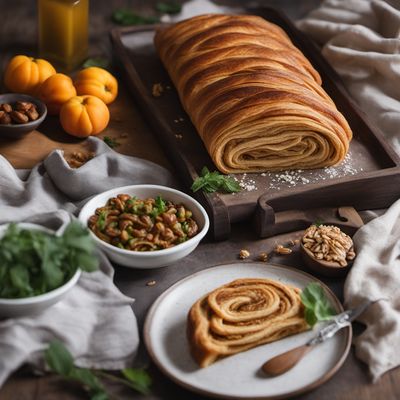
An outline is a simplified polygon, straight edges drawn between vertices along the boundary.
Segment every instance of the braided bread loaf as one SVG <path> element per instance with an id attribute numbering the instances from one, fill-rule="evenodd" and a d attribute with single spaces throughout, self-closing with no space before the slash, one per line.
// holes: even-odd
<path id="1" fill-rule="evenodd" d="M 188 327 L 187 331 L 192 355 L 201 367 L 205 367 L 215 362 L 218 358 L 238 353 L 262 344 L 268 343 L 308 329 L 308 325 L 303 317 L 303 306 L 300 299 L 300 290 L 296 288 L 268 279 L 249 279 L 236 280 L 215 290 L 199 300 L 193 305 L 188 315 Z"/>
<path id="2" fill-rule="evenodd" d="M 352 134 L 348 124 L 331 99 L 321 86 L 321 77 L 301 52 L 293 44 L 281 28 L 257 16 L 235 15 L 217 15 L 212 14 L 198 16 L 157 31 L 154 41 L 157 51 L 177 90 L 182 104 L 196 128 L 217 168 L 223 173 L 255 172 L 293 168 L 309 169 L 333 165 L 342 161 L 347 153 Z"/>

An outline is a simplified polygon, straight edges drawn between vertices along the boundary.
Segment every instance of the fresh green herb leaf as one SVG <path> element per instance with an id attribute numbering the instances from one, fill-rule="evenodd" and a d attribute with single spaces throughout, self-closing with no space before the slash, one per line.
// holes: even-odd
<path id="1" fill-rule="evenodd" d="M 162 198 L 161 196 L 157 196 L 152 210 L 150 213 L 150 215 L 154 218 L 163 213 L 167 210 L 167 207 L 165 202 Z"/>
<path id="2" fill-rule="evenodd" d="M 211 193 L 216 191 L 220 191 L 228 193 L 232 193 L 239 192 L 241 188 L 238 182 L 233 178 L 227 175 L 223 175 L 216 171 L 210 172 L 207 167 L 203 167 L 201 174 L 198 178 L 196 178 L 191 187 L 192 191 L 195 192 L 201 189 L 207 193 Z"/>
<path id="3" fill-rule="evenodd" d="M 161 213 L 165 212 L 167 208 L 166 205 L 165 201 L 163 200 L 161 196 L 157 196 L 155 200 L 155 205 L 159 211 L 159 213 Z"/>
<path id="4" fill-rule="evenodd" d="M 103 378 L 114 381 L 129 387 L 141 393 L 146 395 L 150 393 L 150 387 L 152 382 L 150 377 L 146 371 L 142 369 L 126 368 L 121 371 L 122 376 L 118 376 L 99 370 L 94 370 L 83 368 L 79 368 L 74 365 L 73 357 L 64 345 L 58 341 L 52 341 L 46 351 L 44 355 L 46 363 L 51 371 L 67 379 L 79 382 L 90 395 L 91 400 L 109 400 L 110 397 L 106 391 L 104 385 L 100 379 Z"/>
<path id="5" fill-rule="evenodd" d="M 46 363 L 52 371 L 60 375 L 65 377 L 69 376 L 74 367 L 73 362 L 73 358 L 69 351 L 65 347 L 61 342 L 57 341 L 51 342 L 44 355 Z"/>
<path id="6" fill-rule="evenodd" d="M 95 374 L 88 369 L 82 368 L 78 368 L 74 366 L 73 357 L 66 347 L 60 341 L 52 341 L 45 353 L 45 360 L 50 370 L 65 378 L 77 381 L 84 385 L 90 394 L 92 399 L 107 400 L 110 398 L 105 391 L 104 387 Z"/>
<path id="7" fill-rule="evenodd" d="M 90 400 L 109 400 L 109 397 L 107 393 L 102 392 L 98 392 L 91 396 Z"/>
<path id="8" fill-rule="evenodd" d="M 112 20 L 116 23 L 120 25 L 127 26 L 132 25 L 153 24 L 159 22 L 159 18 L 150 16 L 142 16 L 131 11 L 122 9 L 119 9 L 114 12 L 112 16 Z"/>
<path id="9" fill-rule="evenodd" d="M 104 396 L 104 387 L 95 374 L 88 369 L 82 368 L 78 368 L 74 366 L 69 375 L 69 377 L 81 383 L 91 390 L 90 391 L 96 395 L 100 393 Z"/>
<path id="10" fill-rule="evenodd" d="M 152 381 L 150 377 L 146 371 L 142 369 L 126 368 L 121 371 L 121 372 L 124 377 L 131 383 L 133 388 L 139 392 L 146 395 L 150 393 L 150 388 Z"/>
<path id="11" fill-rule="evenodd" d="M 320 284 L 315 282 L 313 282 L 308 284 L 301 294 L 301 300 L 305 308 L 305 318 L 308 324 L 312 327 L 318 322 L 328 320 L 332 318 L 336 313 L 335 309 L 334 309 L 329 300 L 325 294 L 324 290 Z"/>
<path id="12" fill-rule="evenodd" d="M 108 136 L 104 136 L 103 140 L 110 148 L 114 148 L 119 146 L 120 144 L 117 140 Z"/>
<path id="13" fill-rule="evenodd" d="M 83 68 L 96 67 L 107 69 L 110 67 L 110 62 L 108 59 L 101 57 L 96 57 L 92 58 L 88 58 L 82 65 Z"/>
<path id="14" fill-rule="evenodd" d="M 96 222 L 97 227 L 102 231 L 105 229 L 106 224 L 107 212 L 105 211 L 101 211 L 98 216 L 98 218 Z"/>
<path id="15" fill-rule="evenodd" d="M 167 14 L 176 14 L 180 13 L 182 9 L 182 5 L 178 3 L 174 2 L 160 2 L 156 4 L 156 10 L 162 13 Z"/>
<path id="16" fill-rule="evenodd" d="M 69 280 L 79 267 L 85 271 L 97 270 L 98 260 L 94 255 L 95 245 L 87 229 L 77 222 L 71 222 L 61 236 L 51 235 L 41 231 L 35 230 L 20 229 L 14 224 L 10 224 L 0 242 L 0 298 L 18 298 L 34 296 L 45 293 L 60 286 Z"/>
<path id="17" fill-rule="evenodd" d="M 126 201 L 126 205 L 131 206 L 133 206 L 135 203 L 137 199 L 137 197 L 136 196 L 132 196 L 131 198 Z"/>

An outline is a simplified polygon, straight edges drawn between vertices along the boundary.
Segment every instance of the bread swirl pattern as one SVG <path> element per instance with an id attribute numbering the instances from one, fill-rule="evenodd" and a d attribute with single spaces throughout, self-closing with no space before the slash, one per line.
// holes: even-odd
<path id="1" fill-rule="evenodd" d="M 257 16 L 221 15 L 210 14 L 195 17 L 157 31 L 155 38 L 155 47 L 177 90 L 182 104 L 196 128 L 217 168 L 225 173 L 255 172 L 296 168 L 308 169 L 334 165 L 343 160 L 348 150 L 352 134 L 350 127 L 331 99 L 321 86 L 320 76 L 303 54 L 296 48 L 281 28 Z"/>
<path id="2" fill-rule="evenodd" d="M 235 354 L 262 344 L 268 343 L 308 329 L 308 325 L 303 317 L 303 306 L 300 299 L 300 289 L 267 279 L 249 279 L 236 280 L 213 291 L 197 301 L 192 307 L 188 315 L 188 327 L 187 332 L 192 355 L 201 367 L 206 367 L 214 362 L 219 358 Z"/>

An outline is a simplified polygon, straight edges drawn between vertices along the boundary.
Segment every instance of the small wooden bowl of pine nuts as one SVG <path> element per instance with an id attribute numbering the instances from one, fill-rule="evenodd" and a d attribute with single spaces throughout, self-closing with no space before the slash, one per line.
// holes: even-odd
<path id="1" fill-rule="evenodd" d="M 356 255 L 353 242 L 350 236 L 343 232 L 339 227 L 331 225 L 311 225 L 305 232 L 300 243 L 300 248 L 303 259 L 309 269 L 318 274 L 330 277 L 340 277 L 345 275 L 351 267 Z"/>

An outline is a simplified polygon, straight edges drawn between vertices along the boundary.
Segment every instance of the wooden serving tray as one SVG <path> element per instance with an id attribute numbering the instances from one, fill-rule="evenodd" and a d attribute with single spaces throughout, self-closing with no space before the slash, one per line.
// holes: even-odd
<path id="1" fill-rule="evenodd" d="M 231 223 L 253 218 L 258 236 L 265 237 L 304 227 L 311 218 L 309 212 L 298 211 L 319 208 L 315 218 L 332 214 L 331 207 L 352 206 L 359 210 L 389 207 L 400 195 L 400 159 L 386 142 L 378 128 L 371 123 L 348 95 L 339 78 L 311 41 L 293 26 L 291 21 L 280 12 L 269 7 L 249 11 L 281 26 L 319 72 L 322 78 L 324 87 L 348 121 L 354 134 L 349 153 L 344 162 L 336 167 L 304 171 L 289 171 L 277 173 L 235 174 L 244 189 L 238 194 L 198 193 L 194 195 L 206 207 L 211 220 L 211 231 L 214 239 L 219 240 L 229 237 Z M 211 170 L 216 169 L 192 123 L 182 107 L 177 94 L 153 46 L 153 38 L 157 25 L 112 29 L 111 38 L 117 62 L 121 69 L 128 85 L 144 115 L 152 126 L 167 154 L 175 166 L 188 190 L 204 165 Z M 165 90 L 160 97 L 152 96 L 152 87 L 160 82 Z"/>

